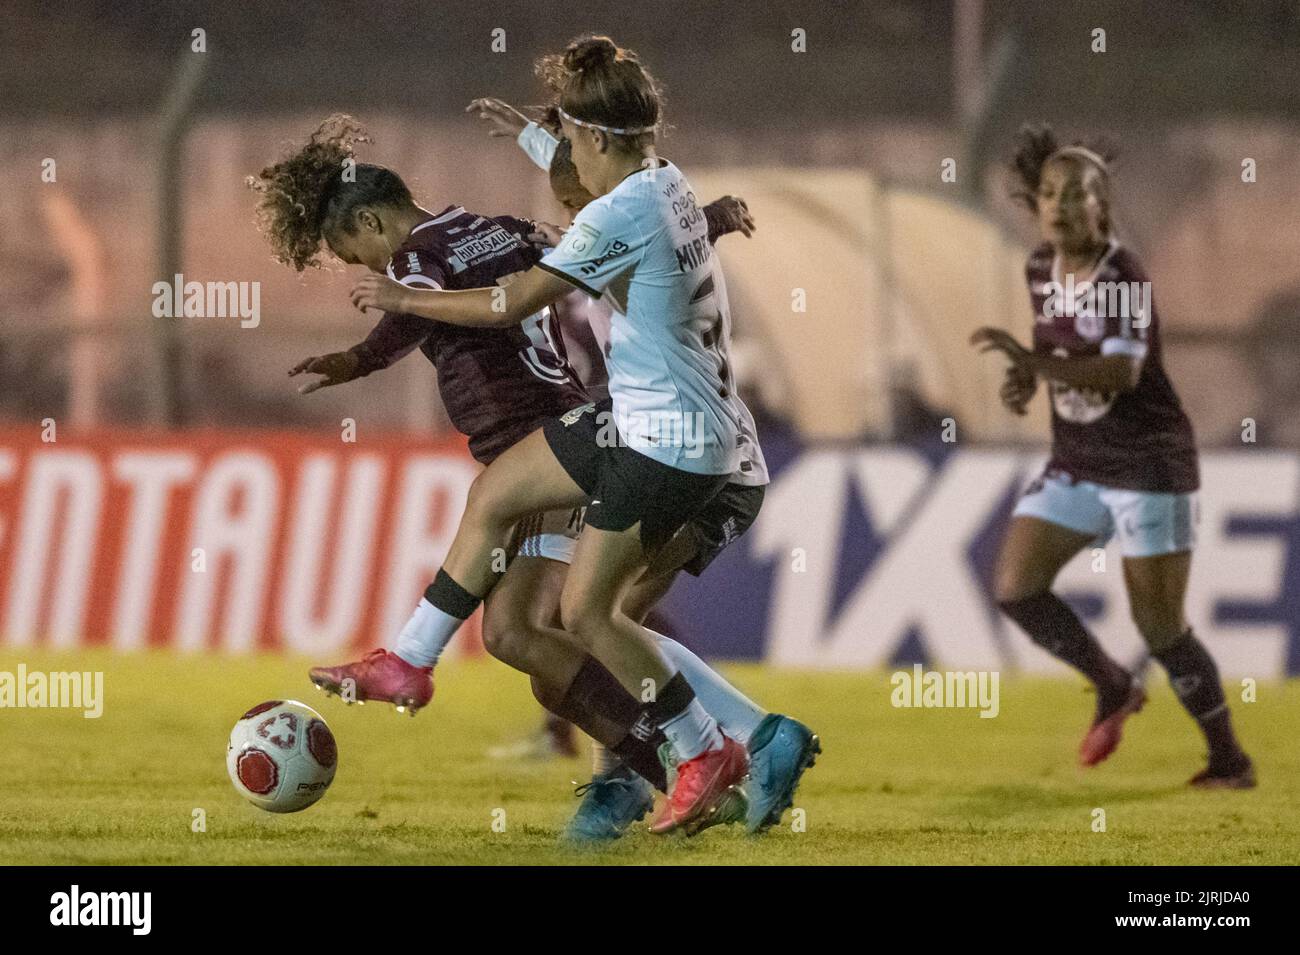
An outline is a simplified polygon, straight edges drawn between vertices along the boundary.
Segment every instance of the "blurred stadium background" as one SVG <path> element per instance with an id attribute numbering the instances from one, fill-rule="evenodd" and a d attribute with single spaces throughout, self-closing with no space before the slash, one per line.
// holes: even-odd
<path id="1" fill-rule="evenodd" d="M 1026 338 L 1031 323 L 1021 269 L 1035 230 L 1008 197 L 1007 149 L 1020 123 L 1047 119 L 1069 135 L 1107 135 L 1121 147 L 1116 182 L 1120 229 L 1149 265 L 1163 319 L 1167 364 L 1206 450 L 1203 531 L 1188 612 L 1229 672 L 1269 678 L 1300 670 L 1300 1 L 1039 3 L 1032 0 L 724 4 L 335 2 L 302 5 L 7 1 L 4 11 L 0 145 L 8 171 L 0 213 L 0 636 L 9 646 L 285 647 L 325 658 L 382 641 L 404 617 L 449 539 L 472 464 L 448 431 L 429 365 L 417 356 L 361 382 L 300 398 L 285 373 L 298 359 L 355 344 L 371 327 L 346 301 L 352 279 L 341 266 L 299 277 L 273 262 L 255 229 L 245 178 L 301 140 L 331 111 L 356 114 L 377 139 L 364 158 L 397 168 L 425 203 L 562 221 L 545 181 L 507 140 L 491 140 L 463 108 L 476 95 L 538 103 L 532 60 L 584 31 L 606 32 L 637 50 L 667 85 L 670 130 L 660 149 L 686 169 L 702 198 L 743 195 L 760 223 L 756 238 L 723 240 L 743 382 L 778 474 L 759 525 L 701 581 L 680 583 L 667 608 L 684 641 L 709 654 L 808 666 L 870 667 L 924 660 L 964 667 L 1052 670 L 1054 663 L 1000 621 L 984 592 L 994 544 L 1018 486 L 1042 460 L 1048 413 L 1041 394 L 1026 420 L 1007 415 L 995 400 L 1000 368 L 965 344 L 974 327 L 1000 323 Z M 237 318 L 154 319 L 152 284 L 180 272 L 190 281 L 260 282 L 261 323 L 244 329 Z M 1100 575 L 1082 559 L 1062 583 L 1107 640 L 1137 653 L 1117 566 Z M 198 546 L 215 562 L 205 576 L 192 572 Z M 806 30 L 807 53 L 791 52 L 793 29 Z M 355 420 L 357 441 L 339 441 L 342 420 Z M 1090 51 L 1096 27 L 1106 30 L 1106 53 Z M 944 160 L 956 159 L 956 182 L 940 181 Z M 203 29 L 207 52 L 191 52 L 193 29 Z M 1242 182 L 1246 158 L 1257 163 L 1257 182 Z"/>

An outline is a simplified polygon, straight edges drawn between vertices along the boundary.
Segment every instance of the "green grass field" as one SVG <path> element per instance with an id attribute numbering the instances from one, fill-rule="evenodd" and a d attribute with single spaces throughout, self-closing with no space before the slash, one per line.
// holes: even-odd
<path id="1" fill-rule="evenodd" d="M 726 670 L 757 699 L 805 719 L 823 736 L 825 751 L 795 800 L 806 815 L 806 832 L 793 832 L 789 822 L 756 840 L 733 828 L 711 830 L 692 840 L 656 838 L 639 831 L 600 851 L 574 851 L 557 846 L 556 836 L 575 805 L 569 781 L 586 779 L 587 759 L 525 764 L 490 761 L 484 751 L 533 727 L 537 713 L 522 677 L 489 660 L 444 665 L 434 705 L 412 720 L 382 706 L 350 707 L 316 693 L 305 678 L 306 662 L 276 657 L 58 655 L 3 652 L 0 670 L 104 670 L 105 714 L 93 721 L 72 710 L 0 709 L 0 864 L 526 864 L 563 863 L 656 864 L 1061 864 L 1272 864 L 1300 862 L 1300 683 L 1263 685 L 1257 702 L 1235 704 L 1240 730 L 1260 769 L 1261 787 L 1253 792 L 1191 792 L 1182 785 L 1204 757 L 1199 737 L 1162 681 L 1155 682 L 1149 707 L 1132 721 L 1124 745 L 1108 763 L 1090 772 L 1075 767 L 1074 751 L 1093 702 L 1076 681 L 1003 680 L 1000 716 L 981 720 L 975 710 L 909 710 L 890 707 L 888 676 L 790 672 L 738 666 Z M 322 711 L 337 735 L 341 761 L 335 785 L 321 802 L 299 815 L 277 816 L 260 812 L 237 797 L 226 776 L 223 754 L 230 726 L 247 707 L 269 698 L 298 698 Z M 206 833 L 190 830 L 195 808 L 206 814 Z M 1093 809 L 1105 809 L 1106 832 L 1093 832 Z M 505 809 L 505 832 L 491 829 L 496 809 Z"/>

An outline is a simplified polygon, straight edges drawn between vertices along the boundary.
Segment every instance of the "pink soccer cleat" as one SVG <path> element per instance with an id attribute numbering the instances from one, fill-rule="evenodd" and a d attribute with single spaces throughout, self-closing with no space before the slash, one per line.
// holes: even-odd
<path id="1" fill-rule="evenodd" d="M 664 806 L 650 827 L 654 834 L 665 834 L 681 828 L 687 835 L 693 835 L 713 824 L 725 821 L 720 815 L 730 816 L 733 805 L 733 796 L 739 796 L 738 786 L 746 777 L 750 765 L 745 747 L 725 735 L 722 748 L 705 752 L 678 765 L 676 778 Z"/>
<path id="2" fill-rule="evenodd" d="M 334 667 L 314 667 L 309 672 L 309 677 L 316 686 L 328 693 L 342 696 L 347 703 L 356 702 L 379 701 L 393 703 L 399 712 L 407 712 L 412 716 L 431 701 L 434 691 L 432 667 L 417 667 L 384 649 L 377 649 L 369 653 L 359 661 Z"/>
<path id="3" fill-rule="evenodd" d="M 1102 718 L 1095 720 L 1082 741 L 1079 753 L 1080 764 L 1089 767 L 1096 765 L 1112 754 L 1121 741 L 1123 724 L 1128 717 L 1140 711 L 1146 701 L 1146 695 L 1141 685 L 1135 683 L 1130 690 L 1124 702 L 1113 711 Z"/>

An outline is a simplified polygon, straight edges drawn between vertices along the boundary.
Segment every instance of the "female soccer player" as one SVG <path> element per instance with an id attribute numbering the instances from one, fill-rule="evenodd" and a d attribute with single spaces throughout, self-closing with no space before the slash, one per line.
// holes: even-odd
<path id="1" fill-rule="evenodd" d="M 644 627 L 649 610 L 667 592 L 682 569 L 698 577 L 720 551 L 746 532 L 759 512 L 769 478 L 752 418 L 743 404 L 739 406 L 744 449 L 740 468 L 718 495 L 660 551 L 649 569 L 623 602 L 623 612 Z M 707 692 L 707 680 L 720 678 L 701 663 L 685 674 L 725 731 L 746 745 L 751 759 L 751 779 L 745 786 L 746 827 L 753 833 L 775 823 L 791 800 L 803 769 L 812 764 L 820 743 L 807 727 L 787 716 L 769 713 L 760 720 L 748 717 L 735 698 Z M 467 108 L 489 122 L 490 135 L 512 135 L 532 161 L 547 172 L 554 196 L 574 216 L 595 198 L 580 184 L 568 141 L 556 138 L 549 128 L 559 129 L 558 116 L 545 127 L 528 121 L 521 113 L 497 99 L 478 99 Z M 509 654 L 555 643 L 533 632 L 529 621 L 537 618 L 536 599 L 511 583 L 509 576 L 493 590 L 488 603 L 517 608 L 512 624 L 493 629 L 497 648 Z M 609 763 L 609 755 L 599 743 L 594 746 L 595 774 L 570 829 L 585 830 L 588 818 L 598 821 L 609 815 L 600 808 L 614 802 L 603 788 L 621 784 L 625 773 Z M 594 299 L 575 288 L 558 306 L 575 312 L 588 323 L 602 357 L 608 350 L 613 309 L 606 298 Z M 749 237 L 757 227 L 743 200 L 728 195 L 704 207 L 710 238 L 736 230 Z M 566 565 L 571 561 L 577 533 L 556 527 L 545 557 Z M 724 296 L 718 304 L 729 334 L 730 318 Z M 721 268 L 713 258 L 714 280 L 725 290 Z M 535 572 L 556 575 L 557 567 L 539 567 Z M 519 593 L 520 599 L 507 598 L 502 591 Z M 551 244 L 558 245 L 563 234 L 555 235 Z"/>
<path id="2" fill-rule="evenodd" d="M 716 496 L 740 464 L 742 438 L 718 302 L 706 226 L 689 183 L 677 168 L 654 154 L 654 135 L 661 118 L 657 84 L 635 56 L 604 37 L 584 37 L 545 63 L 581 183 L 596 199 L 579 212 L 563 242 L 505 290 L 441 291 L 412 289 L 376 275 L 363 278 L 353 290 L 354 305 L 399 311 L 477 329 L 510 325 L 565 296 L 575 286 L 597 298 L 608 290 L 623 308 L 614 313 L 608 361 L 611 400 L 606 407 L 584 406 L 551 421 L 498 458 L 475 480 L 455 542 L 425 597 L 430 609 L 411 622 L 435 639 L 458 628 L 497 581 L 490 558 L 516 520 L 530 513 L 588 503 L 586 518 L 560 600 L 563 627 L 645 704 L 637 722 L 643 734 L 662 729 L 678 761 L 677 777 L 654 831 L 691 830 L 710 815 L 749 769 L 745 748 L 722 734 L 678 668 L 663 655 L 654 637 L 625 614 L 622 600 L 663 546 Z"/>
<path id="3" fill-rule="evenodd" d="M 1145 272 L 1136 256 L 1115 237 L 1111 217 L 1109 159 L 1102 151 L 1079 144 L 1063 146 L 1049 127 L 1023 129 L 1014 161 L 1024 200 L 1037 217 L 1044 241 L 1028 259 L 1027 276 L 1035 317 L 1033 348 L 1025 348 L 1003 330 L 985 327 L 971 337 L 982 351 L 997 350 L 1012 361 L 1001 396 L 1008 408 L 1022 415 L 1040 377 L 1047 382 L 1052 402 L 1053 453 L 1044 473 L 1030 484 L 1016 506 L 998 560 L 994 586 L 999 607 L 1037 643 L 1084 674 L 1097 688 L 1096 713 L 1079 751 L 1082 764 L 1092 766 L 1106 758 L 1118 745 L 1124 720 L 1142 707 L 1146 696 L 1134 677 L 1108 656 L 1072 610 L 1050 590 L 1059 571 L 1080 549 L 1118 533 L 1132 616 L 1152 655 L 1165 667 L 1176 695 L 1203 731 L 1209 747 L 1209 765 L 1189 781 L 1197 787 L 1249 788 L 1255 784 L 1253 765 L 1236 740 L 1216 665 L 1185 619 L 1183 607 L 1197 520 L 1198 463 L 1191 425 L 1162 366 L 1158 319 Z"/>
<path id="4" fill-rule="evenodd" d="M 343 261 L 384 270 L 413 286 L 488 284 L 527 267 L 539 254 L 520 237 L 535 225 L 508 217 L 475 216 L 455 207 L 436 215 L 418 207 L 395 172 L 360 163 L 345 177 L 360 130 L 348 117 L 332 117 L 299 153 L 263 171 L 251 184 L 263 194 L 258 214 L 279 259 L 300 270 L 316 261 L 323 242 Z M 418 346 L 434 364 L 449 413 L 457 427 L 470 437 L 471 452 L 484 464 L 548 418 L 587 399 L 565 362 L 548 313 L 529 316 L 520 326 L 479 332 L 438 325 L 413 316 L 387 313 L 365 342 L 352 350 L 303 361 L 291 373 L 313 372 L 325 376 L 301 388 L 305 392 L 351 380 L 385 367 Z M 667 786 L 653 736 L 641 740 L 626 732 L 638 714 L 637 702 L 595 661 L 579 652 L 545 654 L 535 643 L 524 657 L 506 661 L 531 674 L 538 700 L 562 711 L 661 788 Z M 794 722 L 756 707 L 685 648 L 662 636 L 661 645 L 701 687 L 702 699 L 735 734 L 753 741 L 756 762 L 774 764 L 770 787 L 755 787 L 751 814 L 765 808 L 779 818 L 803 767 L 791 765 L 780 744 Z M 416 709 L 431 696 L 431 666 L 438 654 L 399 656 L 404 646 L 399 638 L 398 654 L 378 651 L 347 670 L 357 685 L 357 699 L 387 699 Z M 501 620 L 510 618 L 506 597 L 514 607 L 557 606 L 559 596 L 527 589 L 544 578 L 528 574 L 529 566 L 551 562 L 521 558 L 513 561 L 499 600 L 489 601 L 485 638 L 492 649 Z M 538 532 L 521 535 L 521 551 L 545 552 L 548 536 L 536 520 L 523 522 Z M 320 668 L 312 674 L 318 685 L 340 685 L 336 668 Z M 605 819 L 605 838 L 618 834 L 632 817 L 625 816 Z M 650 795 L 638 787 L 635 794 L 644 806 Z"/>

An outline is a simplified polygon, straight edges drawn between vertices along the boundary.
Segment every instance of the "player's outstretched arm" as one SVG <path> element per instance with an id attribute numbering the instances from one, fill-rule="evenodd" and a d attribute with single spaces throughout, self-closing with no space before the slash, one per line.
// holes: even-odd
<path id="1" fill-rule="evenodd" d="M 1140 359 L 1128 354 L 1114 354 L 1072 358 L 1037 354 L 1024 347 L 1012 336 L 1004 330 L 986 326 L 973 333 L 969 342 L 983 352 L 997 351 L 1009 358 L 1019 371 L 1075 387 L 1089 388 L 1105 392 L 1117 392 L 1129 390 L 1135 387 L 1140 376 L 1142 363 Z"/>
<path id="2" fill-rule="evenodd" d="M 299 385 L 298 392 L 305 395 L 325 387 L 341 384 L 359 378 L 360 357 L 350 351 L 306 358 L 290 369 L 289 373 L 291 377 L 305 373 L 323 376 Z"/>
<path id="3" fill-rule="evenodd" d="M 389 366 L 421 345 L 429 335 L 432 328 L 424 319 L 399 313 L 387 312 L 365 340 L 347 351 L 308 358 L 300 362 L 288 371 L 291 377 L 306 373 L 324 376 L 299 386 L 299 393 L 308 394 L 322 388 L 353 381 Z"/>
<path id="4" fill-rule="evenodd" d="M 488 124 L 488 134 L 492 137 L 501 137 L 505 136 L 516 137 L 529 124 L 529 119 L 516 109 L 503 101 L 492 97 L 476 98 L 467 106 L 465 112 L 477 114 L 478 118 Z"/>
<path id="5" fill-rule="evenodd" d="M 369 308 L 404 313 L 451 324 L 473 327 L 505 327 L 516 324 L 568 294 L 574 286 L 550 272 L 534 267 L 522 273 L 509 286 L 455 291 L 410 288 L 378 274 L 369 274 L 360 279 L 351 291 L 353 305 L 362 310 Z"/>

